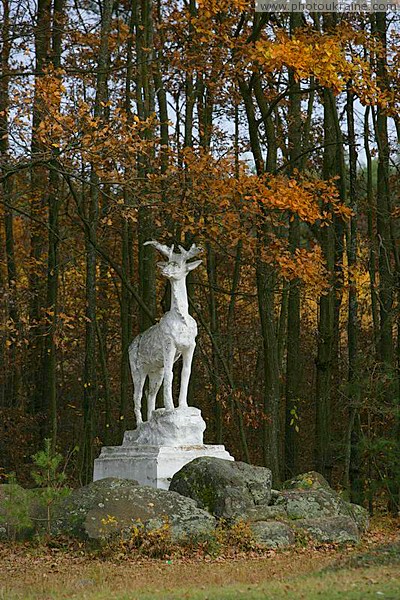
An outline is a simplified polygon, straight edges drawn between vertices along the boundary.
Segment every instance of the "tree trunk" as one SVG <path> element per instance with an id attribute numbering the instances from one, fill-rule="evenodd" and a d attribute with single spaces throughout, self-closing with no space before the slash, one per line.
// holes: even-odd
<path id="1" fill-rule="evenodd" d="M 45 302 L 44 284 L 45 276 L 43 265 L 43 257 L 44 249 L 43 234 L 39 222 L 45 219 L 45 211 L 48 182 L 48 174 L 45 166 L 33 166 L 31 172 L 31 203 L 30 208 L 32 220 L 30 225 L 31 237 L 29 282 L 30 294 L 30 307 L 29 311 L 30 329 L 30 357 L 28 362 L 29 366 L 26 381 L 32 411 L 36 413 L 44 413 L 42 389 L 43 385 L 43 341 L 44 337 L 43 316 L 41 309 Z M 39 138 L 38 132 L 43 119 L 43 108 L 38 85 L 49 63 L 51 35 L 51 0 L 38 0 L 35 33 L 35 87 L 33 105 L 31 152 L 33 160 L 39 158 L 44 151 L 43 145 Z"/>
<path id="2" fill-rule="evenodd" d="M 275 485 L 279 484 L 281 479 L 280 419 L 280 398 L 279 371 L 276 324 L 274 300 L 275 275 L 270 267 L 262 263 L 259 258 L 257 265 L 257 281 L 258 301 L 263 341 L 264 359 L 264 413 L 266 418 L 263 433 L 264 465 L 269 467 L 272 471 Z"/>
<path id="3" fill-rule="evenodd" d="M 9 151 L 8 117 L 9 113 L 9 78 L 8 74 L 11 43 L 10 42 L 11 31 L 10 26 L 10 8 L 8 0 L 3 0 L 3 21 L 1 29 L 2 41 L 0 91 L 0 172 L 4 177 L 1 189 L 4 207 L 5 249 L 6 255 L 8 298 L 8 314 L 15 332 L 19 327 L 19 313 L 17 301 L 17 271 L 14 244 L 14 217 L 12 208 L 13 202 L 13 191 L 12 178 L 8 172 L 10 156 Z M 6 332 L 6 344 L 1 348 L 2 356 L 4 384 L 2 391 L 1 406 L 14 406 L 18 404 L 20 392 L 20 370 L 18 361 L 16 341 L 14 332 L 10 335 Z"/>
<path id="4" fill-rule="evenodd" d="M 51 438 L 53 450 L 55 449 L 57 437 L 57 387 L 56 364 L 56 346 L 55 339 L 58 316 L 58 289 L 59 271 L 58 256 L 59 234 L 59 211 L 61 200 L 61 192 L 60 179 L 56 169 L 56 161 L 52 161 L 52 168 L 49 174 L 48 212 L 48 245 L 47 278 L 46 308 L 48 323 L 48 332 L 45 338 L 45 351 L 43 355 L 43 387 L 41 403 L 48 416 L 46 427 L 46 435 Z M 51 58 L 56 74 L 61 65 L 61 59 L 64 7 L 64 0 L 54 0 L 52 30 L 52 46 Z M 60 87 L 62 78 L 58 77 Z"/>
<path id="5" fill-rule="evenodd" d="M 298 441 L 298 425 L 297 420 L 299 408 L 298 402 L 301 373 L 300 330 L 300 292 L 299 281 L 296 279 L 290 282 L 288 304 L 287 341 L 286 388 L 285 433 L 285 478 L 288 479 L 294 475 L 296 470 L 296 461 Z M 289 112 L 288 117 L 289 121 L 288 138 L 290 163 L 289 174 L 300 167 L 299 156 L 301 152 L 302 132 L 300 84 L 295 78 L 293 71 L 289 69 Z M 300 225 L 299 220 L 297 216 L 290 219 L 289 230 L 289 242 L 290 248 L 293 253 L 300 247 Z M 301 26 L 301 14 L 292 12 L 290 19 L 292 35 L 297 27 Z"/>
<path id="6" fill-rule="evenodd" d="M 97 328 L 96 321 L 97 299 L 96 255 L 97 229 L 99 209 L 99 178 L 93 164 L 91 168 L 89 202 L 87 218 L 88 226 L 86 240 L 86 324 L 84 380 L 83 417 L 83 436 L 81 452 L 81 479 L 84 484 L 92 480 L 93 458 L 93 418 L 98 395 L 96 365 L 96 344 Z M 96 94 L 94 110 L 94 118 L 102 120 L 104 113 L 104 107 L 107 97 L 107 75 L 109 63 L 109 50 L 108 41 L 110 30 L 113 4 L 112 0 L 104 0 L 100 38 L 100 47 L 97 68 Z"/>
<path id="7" fill-rule="evenodd" d="M 215 253 L 210 244 L 208 242 L 206 247 L 207 253 L 207 271 L 209 287 L 208 297 L 210 322 L 210 330 L 219 348 L 220 346 L 220 336 L 217 301 L 215 291 L 217 283 L 217 277 Z M 215 432 L 215 442 L 221 445 L 223 434 L 223 417 L 222 408 L 219 400 L 220 376 L 219 361 L 214 345 L 212 351 L 212 397 L 214 404 Z"/>
<path id="8" fill-rule="evenodd" d="M 263 452 L 264 464 L 270 467 L 273 473 L 274 483 L 279 484 L 281 476 L 280 419 L 280 376 L 275 311 L 275 277 L 270 266 L 265 264 L 259 255 L 257 259 L 256 271 L 257 293 L 263 343 L 264 369 L 264 410 L 265 418 L 263 426 Z M 262 90 L 260 78 L 256 76 L 254 80 L 254 90 L 257 103 L 263 119 L 264 127 L 268 142 L 267 158 L 265 165 L 262 155 L 256 116 L 250 86 L 243 80 L 239 78 L 239 88 L 244 102 L 249 130 L 250 144 L 255 163 L 257 175 L 261 175 L 265 170 L 273 172 L 276 168 L 277 154 L 277 145 L 273 129 L 271 125 L 271 116 Z M 258 249 L 261 254 L 261 249 L 268 240 L 266 226 L 263 226 L 258 238 Z"/>
<path id="9" fill-rule="evenodd" d="M 346 455 L 344 484 L 350 492 L 352 501 L 358 504 L 363 504 L 363 484 L 361 476 L 360 423 L 359 413 L 360 397 L 359 351 L 358 347 L 359 325 L 357 288 L 353 272 L 357 262 L 357 240 L 358 218 L 357 191 L 357 156 L 354 117 L 354 95 L 348 83 L 346 111 L 349 149 L 349 207 L 353 210 L 347 236 L 347 260 L 349 272 L 348 311 L 348 324 L 347 328 L 348 340 L 348 410 L 349 416 L 348 437 L 345 449 Z"/>
<path id="10" fill-rule="evenodd" d="M 395 250 L 392 239 L 391 210 L 389 171 L 390 152 L 388 134 L 388 119 L 384 108 L 378 103 L 376 122 L 376 131 L 378 150 L 377 190 L 377 230 L 379 254 L 379 288 L 380 324 L 379 355 L 383 374 L 386 379 L 385 400 L 388 409 L 392 410 L 393 418 L 393 428 L 392 432 L 393 448 L 393 459 L 397 461 L 400 454 L 398 397 L 396 400 L 396 387 L 394 345 L 393 334 L 393 306 L 395 281 L 394 272 L 394 260 Z M 383 54 L 377 56 L 377 77 L 380 88 L 384 91 L 389 88 L 386 51 L 387 45 L 387 32 L 386 13 L 375 13 L 375 20 L 376 32 L 383 49 Z M 396 515 L 399 508 L 399 488 L 398 475 L 393 470 L 393 465 L 390 465 L 390 474 L 388 480 L 388 488 L 390 495 L 389 503 L 392 513 Z"/>
<path id="11" fill-rule="evenodd" d="M 376 216 L 376 208 L 373 185 L 372 158 L 369 141 L 370 132 L 369 123 L 370 107 L 367 105 L 364 116 L 364 147 L 366 158 L 367 192 L 367 208 L 368 230 L 368 238 L 370 246 L 369 255 L 369 262 L 368 266 L 370 281 L 371 307 L 371 312 L 373 328 L 373 335 L 375 352 L 377 357 L 379 350 L 379 331 L 380 327 L 379 318 L 376 275 L 377 271 Z"/>
<path id="12" fill-rule="evenodd" d="M 120 396 L 119 417 L 119 434 L 128 426 L 128 417 L 131 413 L 130 406 L 132 402 L 132 390 L 128 351 L 133 335 L 133 305 L 131 295 L 125 284 L 121 282 L 120 314 L 121 328 Z M 133 68 L 133 40 L 137 17 L 133 3 L 131 12 L 130 25 L 127 53 L 127 67 L 125 85 L 125 107 L 129 124 L 134 120 L 131 108 L 132 96 Z M 127 281 L 132 282 L 134 269 L 133 260 L 133 236 L 132 227 L 128 218 L 123 218 L 121 231 L 122 243 L 122 268 L 123 278 Z M 110 440 L 111 418 L 110 406 L 106 405 L 106 424 L 105 439 Z M 124 187 L 124 207 L 129 208 L 133 204 L 130 190 Z"/>
<path id="13" fill-rule="evenodd" d="M 155 107 L 155 96 L 153 70 L 153 55 L 154 51 L 153 44 L 152 0 L 135 0 L 134 5 L 136 12 L 136 94 L 137 110 L 139 118 L 144 121 L 154 113 Z M 146 206 L 146 197 L 139 207 L 138 220 L 138 240 L 139 280 L 140 294 L 152 314 L 156 316 L 156 286 L 155 251 L 153 246 L 144 246 L 145 242 L 155 237 L 155 229 L 153 217 L 153 209 Z M 151 170 L 149 152 L 138 154 L 138 175 L 144 182 Z M 142 332 L 152 325 L 152 321 L 144 311 L 140 311 L 140 328 Z M 153 133 L 149 127 L 143 133 L 143 140 L 151 140 Z"/>
<path id="14" fill-rule="evenodd" d="M 377 195 L 377 230 L 379 254 L 379 289 L 380 311 L 380 341 L 379 348 L 381 361 L 386 371 L 391 372 L 394 364 L 394 356 L 392 326 L 393 320 L 392 310 L 393 306 L 393 288 L 394 282 L 391 264 L 393 252 L 391 236 L 390 219 L 391 206 L 389 180 L 389 162 L 390 154 L 389 149 L 387 117 L 384 110 L 378 104 L 376 122 L 378 150 Z M 380 40 L 384 48 L 386 48 L 386 13 L 376 13 L 376 29 Z M 377 57 L 377 72 L 380 86 L 385 90 L 387 77 L 385 57 Z"/>
<path id="15" fill-rule="evenodd" d="M 334 353 L 335 323 L 335 293 L 334 278 L 335 256 L 335 233 L 333 224 L 323 228 L 321 232 L 321 244 L 330 280 L 330 287 L 327 293 L 321 297 L 319 302 L 318 329 L 318 344 L 316 364 L 316 462 L 317 470 L 329 479 L 332 467 L 331 442 L 331 382 Z M 329 179 L 337 174 L 336 151 L 337 139 L 334 120 L 334 97 L 330 90 L 324 89 L 323 95 L 324 107 L 324 140 L 323 173 L 324 179 Z"/>

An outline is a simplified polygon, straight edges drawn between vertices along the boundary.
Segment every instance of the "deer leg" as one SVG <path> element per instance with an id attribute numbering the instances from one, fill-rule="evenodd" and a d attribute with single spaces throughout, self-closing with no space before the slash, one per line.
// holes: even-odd
<path id="1" fill-rule="evenodd" d="M 147 419 L 150 420 L 153 412 L 155 410 L 155 406 L 157 394 L 161 386 L 163 379 L 164 371 L 160 370 L 153 373 L 149 374 L 148 399 L 147 404 Z"/>
<path id="2" fill-rule="evenodd" d="M 144 383 L 145 383 L 146 375 L 144 372 L 136 372 L 134 378 L 134 411 L 136 419 L 136 424 L 137 426 L 142 423 L 141 404 L 142 395 Z"/>
<path id="3" fill-rule="evenodd" d="M 193 355 L 195 349 L 195 345 L 194 345 L 182 350 L 183 366 L 182 365 L 181 381 L 179 399 L 179 407 L 187 407 L 187 395 Z"/>
<path id="4" fill-rule="evenodd" d="M 166 343 L 164 349 L 164 379 L 163 377 L 164 385 L 164 406 L 166 410 L 174 410 L 174 406 L 172 392 L 173 371 L 173 367 L 175 355 L 175 348 L 172 343 Z"/>

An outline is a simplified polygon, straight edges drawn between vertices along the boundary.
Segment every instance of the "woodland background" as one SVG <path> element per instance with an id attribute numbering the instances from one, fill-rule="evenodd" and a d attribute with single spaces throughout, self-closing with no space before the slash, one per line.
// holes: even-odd
<path id="1" fill-rule="evenodd" d="M 192 313 L 200 327 L 188 402 L 201 408 L 208 424 L 207 442 L 223 442 L 236 458 L 272 467 L 275 483 L 297 472 L 315 469 L 346 489 L 354 502 L 388 503 L 393 513 L 399 509 L 400 462 L 399 359 L 399 163 L 399 14 L 256 14 L 247 0 L 114 0 L 1 0 L 0 147 L 0 466 L 4 476 L 14 471 L 21 482 L 29 484 L 33 453 L 42 447 L 45 436 L 68 458 L 67 471 L 72 483 L 88 483 L 100 446 L 121 443 L 123 430 L 135 427 L 127 349 L 135 334 L 151 325 L 168 307 L 168 285 L 157 273 L 155 250 L 142 242 L 155 238 L 165 243 L 202 244 L 204 262 L 188 282 Z"/>

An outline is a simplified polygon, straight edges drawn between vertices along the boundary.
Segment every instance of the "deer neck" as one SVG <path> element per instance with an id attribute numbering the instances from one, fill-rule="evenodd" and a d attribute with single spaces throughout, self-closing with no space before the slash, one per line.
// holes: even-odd
<path id="1" fill-rule="evenodd" d="M 178 314 L 185 320 L 189 316 L 188 307 L 188 302 L 186 286 L 186 278 L 178 280 L 171 280 L 171 306 L 170 311 Z"/>

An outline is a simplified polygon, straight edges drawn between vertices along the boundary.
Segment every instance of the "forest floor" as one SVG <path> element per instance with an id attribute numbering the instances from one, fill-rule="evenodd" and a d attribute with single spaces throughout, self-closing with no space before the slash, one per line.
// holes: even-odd
<path id="1" fill-rule="evenodd" d="M 400 600 L 400 520 L 386 519 L 372 520 L 371 528 L 359 545 L 343 547 L 328 545 L 309 545 L 285 551 L 268 551 L 261 556 L 254 553 L 221 555 L 216 558 L 204 557 L 150 559 L 142 556 L 113 553 L 101 556 L 76 546 L 52 547 L 48 544 L 0 544 L 0 599 L 13 600 L 81 599 L 86 600 L 150 600 L 154 599 L 217 600 L 242 598 L 247 600 L 270 599 L 313 600 L 318 598 L 360 600 L 367 598 Z"/>

